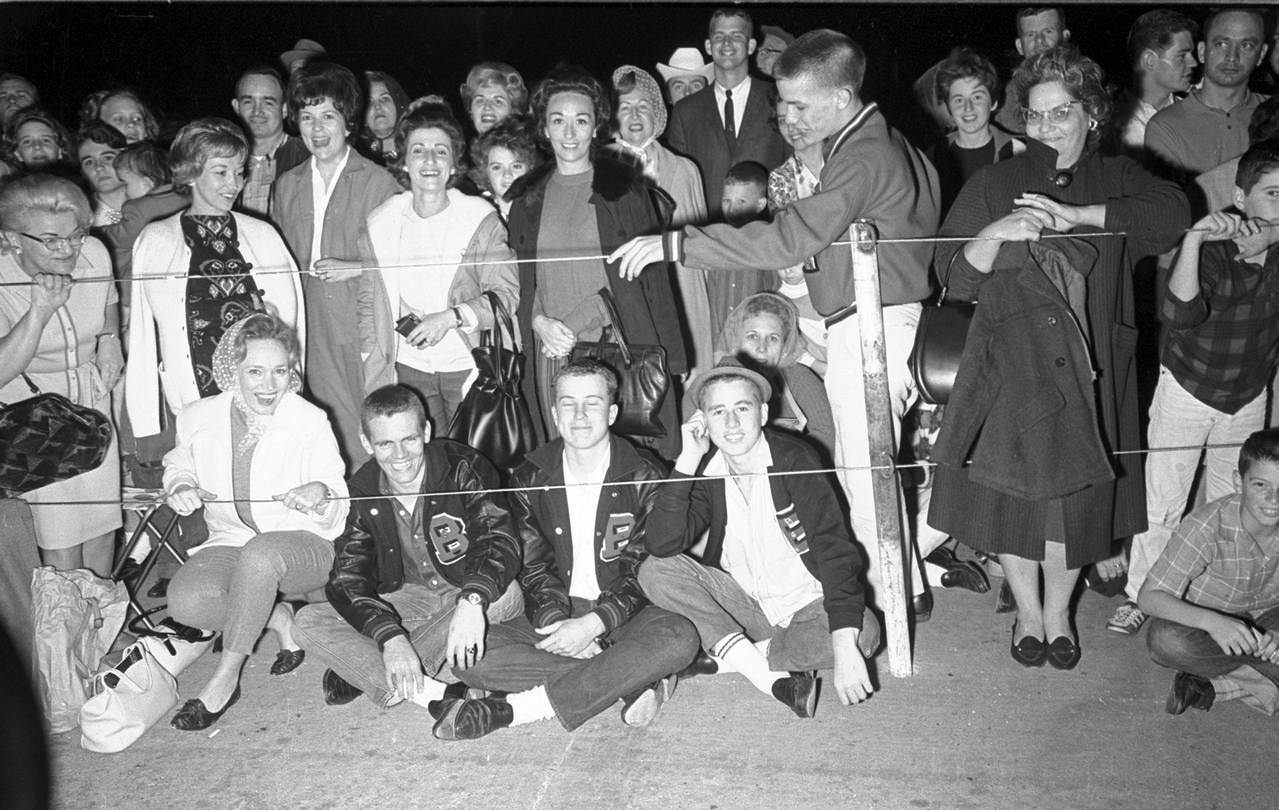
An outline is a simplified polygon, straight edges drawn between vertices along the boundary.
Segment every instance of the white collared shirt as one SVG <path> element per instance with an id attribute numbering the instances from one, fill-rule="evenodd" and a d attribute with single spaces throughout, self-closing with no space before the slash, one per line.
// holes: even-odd
<path id="1" fill-rule="evenodd" d="M 312 188 L 313 218 L 313 230 L 310 257 L 311 265 L 323 257 L 321 253 L 324 220 L 328 205 L 336 185 L 344 170 L 351 153 L 351 148 L 348 144 L 330 184 L 326 185 L 321 174 L 317 159 L 313 156 L 310 160 Z M 305 272 L 313 268 L 299 268 Z"/>
<path id="2" fill-rule="evenodd" d="M 765 474 L 773 462 L 767 439 L 761 437 L 757 445 L 748 452 L 743 465 L 750 474 L 724 480 L 727 518 L 721 560 L 722 567 L 757 602 L 768 621 L 775 627 L 786 627 L 797 610 L 824 596 L 821 585 L 807 569 L 800 556 L 783 534 L 778 520 L 769 479 Z M 716 452 L 705 468 L 704 475 L 715 476 L 732 474 L 723 452 Z"/>
<path id="3" fill-rule="evenodd" d="M 569 596 L 590 600 L 598 599 L 600 591 L 595 564 L 595 527 L 601 490 L 611 459 L 611 445 L 600 465 L 579 478 L 574 475 L 566 457 L 562 459 L 566 487 L 565 492 L 568 505 L 573 556 L 571 579 L 569 586 Z"/>
<path id="4" fill-rule="evenodd" d="M 746 104 L 752 85 L 752 78 L 748 75 L 743 81 L 731 89 L 733 94 L 734 112 L 734 130 L 740 138 Z M 724 125 L 724 105 L 727 98 L 724 87 L 715 81 L 714 86 L 714 92 L 718 114 L 722 125 Z"/>

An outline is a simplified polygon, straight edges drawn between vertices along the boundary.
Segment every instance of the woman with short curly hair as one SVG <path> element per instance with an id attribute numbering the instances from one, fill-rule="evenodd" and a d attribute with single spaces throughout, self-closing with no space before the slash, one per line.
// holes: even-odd
<path id="1" fill-rule="evenodd" d="M 509 117 L 522 118 L 527 115 L 529 100 L 528 88 L 519 72 L 509 64 L 493 61 L 485 61 L 477 64 L 469 70 L 466 80 L 459 88 L 463 106 L 477 134 L 483 134 Z"/>
<path id="2" fill-rule="evenodd" d="M 46 111 L 35 107 L 27 107 L 13 115 L 5 129 L 4 150 L 6 159 L 16 167 L 32 170 L 57 164 L 68 166 L 73 162 L 71 138 L 65 127 Z"/>
<path id="3" fill-rule="evenodd" d="M 370 457 L 360 443 L 359 413 L 365 390 L 358 323 L 355 317 L 362 275 L 359 240 L 369 213 L 401 189 L 388 171 L 351 148 L 350 141 L 365 117 L 360 85 L 352 71 L 330 62 L 311 61 L 293 73 L 287 95 L 288 112 L 311 158 L 276 178 L 270 210 L 303 273 L 302 285 L 307 299 L 308 335 L 306 363 L 309 396 L 329 412 L 351 472 Z"/>
<path id="4" fill-rule="evenodd" d="M 518 279 L 502 219 L 486 200 L 460 192 L 455 185 L 464 174 L 464 133 L 446 105 L 428 102 L 408 109 L 395 129 L 396 151 L 402 156 L 399 170 L 408 189 L 387 200 L 368 216 L 360 248 L 363 263 L 381 268 L 362 275 L 357 315 L 365 344 L 365 388 L 370 391 L 397 382 L 414 390 L 422 397 L 437 434 L 446 431 L 476 369 L 471 353 L 483 331 L 494 326 L 493 311 L 484 294 L 493 291 L 510 313 L 517 307 Z"/>
<path id="5" fill-rule="evenodd" d="M 469 151 L 470 163 L 469 177 L 481 194 L 495 204 L 505 223 L 509 214 L 511 203 L 506 194 L 515 181 L 541 165 L 543 157 L 534 134 L 523 121 L 510 118 L 471 140 Z"/>
<path id="6" fill-rule="evenodd" d="M 126 405 L 137 437 L 161 433 L 157 386 L 161 387 L 170 410 L 175 414 L 191 401 L 220 392 L 212 368 L 212 353 L 229 326 L 256 310 L 269 308 L 304 337 L 303 301 L 294 263 L 278 233 L 267 223 L 231 210 L 243 185 L 243 166 L 249 148 L 240 127 L 225 119 L 205 118 L 189 123 L 178 132 L 168 156 L 175 185 L 190 197 L 188 209 L 145 226 L 134 245 L 132 268 L 135 283 L 129 336 L 130 362 L 127 372 Z"/>
<path id="7" fill-rule="evenodd" d="M 1111 110 L 1100 67 L 1072 46 L 1060 46 L 1025 61 L 1014 76 L 1028 138 L 1026 153 L 986 168 L 962 188 L 941 229 L 942 236 L 970 239 L 939 244 L 934 268 L 939 276 L 949 275 L 951 298 L 979 300 L 933 456 L 938 465 L 928 523 L 970 546 L 996 553 L 1018 605 L 1009 652 L 1023 666 L 1075 667 L 1081 654 L 1070 620 L 1070 599 L 1081 568 L 1109 556 L 1113 541 L 1146 529 L 1142 457 L 1111 453 L 1140 449 L 1132 271 L 1135 261 L 1170 249 L 1190 223 L 1188 202 L 1179 187 L 1150 175 L 1130 158 L 1101 156 L 1096 147 Z"/>

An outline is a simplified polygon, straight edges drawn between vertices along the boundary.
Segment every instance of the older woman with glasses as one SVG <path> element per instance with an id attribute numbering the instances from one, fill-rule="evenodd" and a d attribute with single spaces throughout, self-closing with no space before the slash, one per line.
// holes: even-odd
<path id="1" fill-rule="evenodd" d="M 88 233 L 92 215 L 86 195 L 69 179 L 33 173 L 9 181 L 0 188 L 0 363 L 0 403 L 15 403 L 41 392 L 61 394 L 73 402 L 110 415 L 110 390 L 119 378 L 124 363 L 118 333 L 117 294 L 111 280 L 111 263 L 105 247 Z M 72 508 L 38 506 L 41 502 L 84 501 L 111 502 L 120 498 L 119 457 L 115 437 L 101 466 L 20 496 L 31 504 L 37 540 L 45 563 L 59 569 L 89 568 L 101 576 L 109 576 L 113 554 L 113 536 L 122 523 L 119 506 L 89 504 Z"/>
<path id="2" fill-rule="evenodd" d="M 230 326 L 255 310 L 270 309 L 304 337 L 305 320 L 301 288 L 293 261 L 279 233 L 268 223 L 231 210 L 243 184 L 243 167 L 249 147 L 241 129 L 225 119 L 207 118 L 191 122 L 178 132 L 169 155 L 174 185 L 190 196 L 190 206 L 185 210 L 145 226 L 134 245 L 132 266 L 134 283 L 129 334 L 129 365 L 126 380 L 126 406 L 136 436 L 160 434 L 159 387 L 174 415 L 190 402 L 221 392 L 212 368 L 212 356 L 221 337 Z"/>
<path id="3" fill-rule="evenodd" d="M 979 301 L 933 457 L 939 463 L 928 523 L 965 543 L 997 554 L 1018 606 L 1010 644 L 1011 657 L 1023 665 L 1073 669 L 1082 655 L 1070 620 L 1070 601 L 1081 567 L 1108 557 L 1113 541 L 1146 529 L 1142 457 L 1111 453 L 1139 449 L 1132 266 L 1141 257 L 1169 250 L 1190 222 L 1188 201 L 1178 187 L 1153 177 L 1128 158 L 1099 156 L 1096 144 L 1112 110 L 1100 67 L 1072 46 L 1058 46 L 1026 61 L 1013 76 L 1028 136 L 1026 152 L 983 169 L 962 188 L 941 229 L 943 236 L 974 236 L 969 242 L 939 244 L 935 270 L 949 276 L 951 297 Z"/>

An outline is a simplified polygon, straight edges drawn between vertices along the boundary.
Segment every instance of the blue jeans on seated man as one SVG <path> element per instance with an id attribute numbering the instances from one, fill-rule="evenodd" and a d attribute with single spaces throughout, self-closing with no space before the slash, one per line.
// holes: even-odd
<path id="1" fill-rule="evenodd" d="M 649 604 L 602 639 L 603 650 L 592 658 L 580 659 L 537 650 L 535 646 L 543 638 L 524 617 L 489 628 L 484 658 L 469 669 L 454 668 L 454 675 L 470 687 L 515 692 L 544 686 L 550 703 L 564 728 L 570 732 L 620 699 L 686 667 L 699 649 L 695 629 L 686 619 Z M 573 617 L 581 616 L 593 608 L 593 603 L 573 598 Z"/>
<path id="2" fill-rule="evenodd" d="M 668 558 L 649 557 L 640 569 L 639 579 L 642 587 L 654 604 L 686 617 L 696 626 L 703 646 L 707 649 L 731 633 L 743 633 L 752 643 L 770 639 L 767 657 L 770 669 L 780 672 L 832 669 L 834 662 L 828 617 L 820 598 L 797 610 L 786 627 L 775 626 L 767 618 L 756 601 L 726 571 L 706 566 L 684 554 Z M 862 655 L 868 659 L 879 649 L 882 629 L 872 610 L 867 608 L 857 643 Z"/>
<path id="3" fill-rule="evenodd" d="M 1152 659 L 1163 666 L 1208 679 L 1225 675 L 1242 666 L 1252 667 L 1279 687 L 1279 665 L 1247 655 L 1242 656 L 1225 653 L 1206 631 L 1158 618 L 1153 618 L 1147 632 L 1148 648 Z M 1279 632 L 1279 606 L 1266 611 L 1250 623 L 1271 633 Z"/>
<path id="4" fill-rule="evenodd" d="M 350 684 L 361 690 L 380 707 L 389 697 L 382 654 L 376 642 L 350 625 L 328 602 L 306 606 L 297 614 L 294 638 L 311 655 Z M 448 633 L 460 589 L 437 578 L 440 587 L 418 584 L 407 584 L 395 592 L 378 595 L 394 607 L 428 676 L 446 682 L 454 681 L 445 665 Z M 512 583 L 503 596 L 489 606 L 486 615 L 493 626 L 521 615 L 523 611 L 523 598 L 517 583 Z"/>

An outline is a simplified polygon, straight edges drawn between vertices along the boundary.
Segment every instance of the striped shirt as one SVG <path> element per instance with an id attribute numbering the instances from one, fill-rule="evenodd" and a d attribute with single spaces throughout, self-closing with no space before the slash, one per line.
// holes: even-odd
<path id="1" fill-rule="evenodd" d="M 1183 388 L 1201 402 L 1224 413 L 1234 414 L 1264 391 L 1274 371 L 1279 344 L 1279 250 L 1270 250 L 1262 267 L 1237 258 L 1238 249 L 1231 240 L 1203 244 L 1200 255 L 1200 292 L 1191 301 L 1180 301 L 1170 292 L 1165 292 L 1160 315 L 1169 328 L 1163 361 Z"/>
<path id="2" fill-rule="evenodd" d="M 1173 594 L 1197 606 L 1232 614 L 1250 613 L 1254 616 L 1279 605 L 1279 537 L 1269 538 L 1267 547 L 1251 536 L 1241 524 L 1241 496 L 1236 493 L 1197 508 L 1182 521 L 1147 577 L 1148 586 Z"/>

